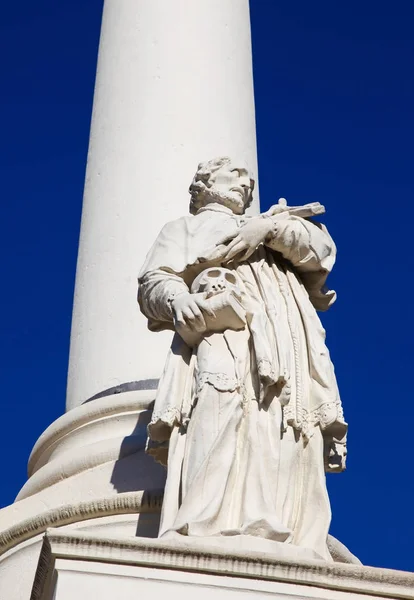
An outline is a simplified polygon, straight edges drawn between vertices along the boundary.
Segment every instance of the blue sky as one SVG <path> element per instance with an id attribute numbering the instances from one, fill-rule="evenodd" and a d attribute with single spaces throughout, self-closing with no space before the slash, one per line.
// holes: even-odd
<path id="1" fill-rule="evenodd" d="M 350 2 L 251 0 L 260 184 L 263 209 L 283 195 L 292 204 L 318 200 L 327 206 L 326 222 L 338 246 L 338 261 L 329 283 L 339 293 L 336 305 L 323 318 L 350 427 L 348 469 L 345 474 L 327 477 L 333 512 L 332 532 L 368 565 L 413 570 L 414 490 L 410 424 L 414 418 L 412 383 L 413 365 L 413 328 L 411 293 L 413 200 L 414 74 L 413 4 L 407 0 Z M 0 118 L 2 137 L 0 164 L 3 197 L 1 326 L 0 361 L 2 388 L 0 452 L 3 474 L 0 486 L 0 506 L 10 504 L 26 479 L 26 464 L 31 448 L 42 431 L 64 411 L 66 375 L 77 245 L 102 2 L 97 0 L 63 2 L 23 0 L 3 5 L 0 32 L 2 86 Z"/>

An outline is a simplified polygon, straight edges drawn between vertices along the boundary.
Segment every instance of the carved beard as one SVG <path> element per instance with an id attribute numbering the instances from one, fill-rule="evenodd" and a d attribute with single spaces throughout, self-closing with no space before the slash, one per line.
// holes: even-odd
<path id="1" fill-rule="evenodd" d="M 208 188 L 202 183 L 203 187 L 193 185 L 191 191 L 193 192 L 190 204 L 190 211 L 194 214 L 201 208 L 213 203 L 217 203 L 226 207 L 236 214 L 242 214 L 245 212 L 246 206 L 243 198 L 239 192 L 233 191 L 235 192 L 229 191 L 224 193 L 218 189 L 213 185 Z"/>

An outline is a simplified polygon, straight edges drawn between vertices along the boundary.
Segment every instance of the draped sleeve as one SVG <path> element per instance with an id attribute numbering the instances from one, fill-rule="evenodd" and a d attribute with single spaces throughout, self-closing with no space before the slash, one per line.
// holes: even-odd
<path id="1" fill-rule="evenodd" d="M 155 269 L 142 274 L 139 279 L 138 296 L 138 302 L 141 310 L 148 320 L 148 328 L 152 331 L 161 331 L 167 329 L 174 330 L 173 323 L 172 302 L 175 297 L 184 292 L 189 292 L 188 287 L 182 278 L 178 275 L 166 271 L 162 269 Z"/>
<path id="2" fill-rule="evenodd" d="M 336 299 L 336 293 L 326 287 L 326 279 L 333 267 L 336 257 L 336 247 L 325 226 L 317 222 L 291 215 L 287 218 L 283 219 L 271 217 L 274 222 L 274 228 L 270 238 L 266 240 L 266 246 L 279 253 L 294 266 L 295 270 L 308 292 L 311 301 L 315 309 L 323 311 L 328 309 Z"/>
<path id="3" fill-rule="evenodd" d="M 172 301 L 179 293 L 188 292 L 188 288 L 182 276 L 187 264 L 190 260 L 189 251 L 191 245 L 189 241 L 193 236 L 193 230 L 197 222 L 193 217 L 183 217 L 165 225 L 162 229 L 149 252 L 138 276 L 138 302 L 141 310 L 148 320 L 148 328 L 152 331 L 161 331 L 167 329 L 174 330 L 173 324 Z"/>

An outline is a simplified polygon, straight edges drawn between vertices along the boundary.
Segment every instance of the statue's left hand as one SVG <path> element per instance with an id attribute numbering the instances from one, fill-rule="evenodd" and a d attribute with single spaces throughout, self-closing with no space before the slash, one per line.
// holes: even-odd
<path id="1" fill-rule="evenodd" d="M 347 453 L 346 438 L 342 439 L 337 439 L 331 436 L 324 436 L 324 455 L 325 471 L 330 473 L 341 472 L 346 469 L 346 459 Z"/>
<path id="2" fill-rule="evenodd" d="M 273 224 L 271 218 L 259 216 L 251 218 L 238 230 L 216 242 L 216 250 L 209 256 L 205 258 L 212 261 L 218 260 L 227 262 L 237 257 L 237 261 L 247 260 L 261 243 L 268 237 L 272 230 Z"/>

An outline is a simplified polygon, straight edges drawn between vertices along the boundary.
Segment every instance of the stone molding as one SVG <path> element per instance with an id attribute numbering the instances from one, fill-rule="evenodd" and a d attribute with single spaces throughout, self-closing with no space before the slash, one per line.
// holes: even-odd
<path id="1" fill-rule="evenodd" d="M 72 451 L 69 456 L 54 460 L 46 464 L 32 475 L 17 496 L 16 502 L 27 498 L 34 495 L 59 482 L 63 479 L 68 479 L 86 471 L 100 466 L 106 463 L 116 461 L 127 457 L 139 451 L 143 451 L 145 447 L 145 443 L 140 435 L 133 435 L 129 436 L 113 438 L 100 441 L 93 444 L 82 446 L 76 450 Z"/>
<path id="2" fill-rule="evenodd" d="M 277 556 L 252 551 L 226 550 L 209 546 L 202 540 L 188 540 L 169 542 L 139 538 L 120 539 L 51 529 L 46 532 L 31 600 L 40 600 L 47 579 L 51 574 L 55 558 L 63 558 L 121 564 L 204 573 L 242 578 L 267 580 L 363 594 L 370 594 L 385 598 L 414 600 L 414 573 L 386 569 L 334 563 L 327 563 L 323 561 L 302 561 L 277 558 Z"/>
<path id="3" fill-rule="evenodd" d="M 28 471 L 29 477 L 48 461 L 41 458 L 52 445 L 56 444 L 61 440 L 76 430 L 95 421 L 114 416 L 131 412 L 135 413 L 152 408 L 152 404 L 154 399 L 154 390 L 137 390 L 130 392 L 126 392 L 92 401 L 75 408 L 52 423 L 42 434 L 37 441 L 30 455 L 28 466 Z"/>
<path id="4" fill-rule="evenodd" d="M 45 531 L 51 527 L 58 527 L 91 519 L 122 514 L 159 513 L 162 504 L 163 490 L 156 491 L 146 491 L 122 493 L 112 497 L 97 499 L 76 504 L 69 504 L 51 509 L 34 517 L 28 518 L 9 528 L 0 532 L 0 556 L 15 546 Z"/>
<path id="5" fill-rule="evenodd" d="M 156 390 L 158 386 L 159 379 L 142 379 L 144 380 L 132 381 L 123 383 L 101 391 L 97 393 L 89 399 L 85 400 L 82 404 L 85 404 L 94 400 L 126 392 L 141 390 Z"/>

